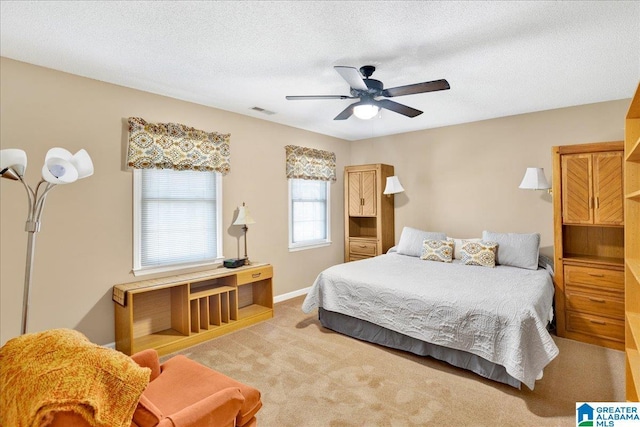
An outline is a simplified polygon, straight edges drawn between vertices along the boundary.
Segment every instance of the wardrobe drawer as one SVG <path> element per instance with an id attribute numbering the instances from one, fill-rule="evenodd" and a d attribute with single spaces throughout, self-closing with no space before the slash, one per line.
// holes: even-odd
<path id="1" fill-rule="evenodd" d="M 350 241 L 349 246 L 350 254 L 356 254 L 370 256 L 376 256 L 377 245 L 374 241 Z"/>
<path id="2" fill-rule="evenodd" d="M 566 309 L 581 312 L 618 318 L 624 320 L 624 301 L 621 293 L 620 298 L 600 294 L 577 291 L 572 288 L 568 287 L 565 293 L 565 301 Z"/>
<path id="3" fill-rule="evenodd" d="M 616 270 L 570 265 L 564 265 L 564 279 L 566 284 L 584 285 L 606 289 L 624 291 L 624 272 Z"/>
<path id="4" fill-rule="evenodd" d="M 567 311 L 566 321 L 567 325 L 566 329 L 570 331 L 621 342 L 624 342 L 624 322 L 620 320 L 616 320 L 592 315 Z"/>

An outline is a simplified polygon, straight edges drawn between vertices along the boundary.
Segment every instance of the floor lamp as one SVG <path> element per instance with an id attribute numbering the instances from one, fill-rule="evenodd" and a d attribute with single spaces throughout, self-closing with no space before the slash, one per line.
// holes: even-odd
<path id="1" fill-rule="evenodd" d="M 27 326 L 31 281 L 33 266 L 36 233 L 40 231 L 40 222 L 46 197 L 51 190 L 58 184 L 67 184 L 89 176 L 93 174 L 93 164 L 89 155 L 84 149 L 72 155 L 69 151 L 61 148 L 52 148 L 47 152 L 42 170 L 42 179 L 33 190 L 23 179 L 27 164 L 27 157 L 25 151 L 18 149 L 6 149 L 0 150 L 0 177 L 18 181 L 23 184 L 28 198 L 28 217 L 26 221 L 25 230 L 28 234 L 28 238 L 25 271 L 22 318 L 22 334 L 27 333 Z"/>

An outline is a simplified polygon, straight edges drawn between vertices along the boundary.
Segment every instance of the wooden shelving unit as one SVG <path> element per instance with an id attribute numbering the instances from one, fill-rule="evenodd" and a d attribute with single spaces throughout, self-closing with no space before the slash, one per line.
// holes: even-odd
<path id="1" fill-rule="evenodd" d="M 234 269 L 221 268 L 195 273 L 141 281 L 113 286 L 113 295 L 115 315 L 116 349 L 129 355 L 152 347 L 162 355 L 202 342 L 255 323 L 273 317 L 272 266 L 268 264 L 254 264 Z"/>
<path id="2" fill-rule="evenodd" d="M 557 332 L 559 336 L 622 350 L 625 339 L 624 316 L 624 236 L 625 230 L 623 177 L 624 141 L 616 141 L 553 147 L 553 177 L 555 273 L 554 280 L 556 288 L 555 301 Z"/>
<path id="3" fill-rule="evenodd" d="M 625 219 L 626 223 L 625 234 L 625 342 L 626 364 L 626 400 L 639 402 L 640 392 L 640 86 L 639 84 L 628 111 L 625 124 L 625 159 L 624 170 L 625 192 Z"/>
<path id="4" fill-rule="evenodd" d="M 395 244 L 394 223 L 394 195 L 382 195 L 386 184 L 386 178 L 394 175 L 394 166 L 382 164 L 369 164 L 345 167 L 344 183 L 345 223 L 345 262 L 363 259 L 383 254 Z"/>

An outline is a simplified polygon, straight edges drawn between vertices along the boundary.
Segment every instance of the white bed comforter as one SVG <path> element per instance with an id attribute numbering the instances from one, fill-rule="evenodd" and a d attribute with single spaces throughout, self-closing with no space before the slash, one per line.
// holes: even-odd
<path id="1" fill-rule="evenodd" d="M 549 272 L 541 269 L 536 271 L 500 265 L 494 268 L 428 261 L 413 257 L 391 253 L 374 258 L 332 266 L 320 273 L 303 303 L 302 310 L 307 313 L 317 307 L 358 318 L 427 342 L 472 353 L 490 361 L 504 366 L 509 374 L 532 389 L 543 368 L 560 352 L 545 327 L 550 318 L 554 288 Z"/>

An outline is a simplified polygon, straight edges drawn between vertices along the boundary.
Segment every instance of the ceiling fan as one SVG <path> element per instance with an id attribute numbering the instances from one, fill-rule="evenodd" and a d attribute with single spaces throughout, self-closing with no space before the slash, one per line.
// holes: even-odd
<path id="1" fill-rule="evenodd" d="M 364 65 L 360 69 L 344 66 L 335 66 L 334 68 L 347 82 L 350 86 L 350 96 L 344 95 L 319 95 L 297 96 L 286 96 L 287 100 L 347 99 L 359 99 L 359 101 L 350 105 L 334 118 L 334 120 L 346 120 L 353 114 L 362 119 L 369 119 L 375 117 L 381 107 L 412 118 L 424 113 L 421 111 L 387 99 L 378 99 L 382 97 L 387 98 L 450 89 L 449 83 L 444 79 L 384 89 L 382 81 L 370 78 L 376 68 L 370 65 Z"/>

